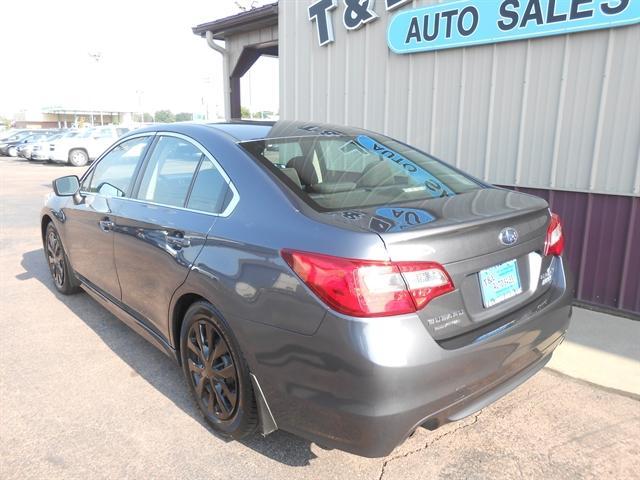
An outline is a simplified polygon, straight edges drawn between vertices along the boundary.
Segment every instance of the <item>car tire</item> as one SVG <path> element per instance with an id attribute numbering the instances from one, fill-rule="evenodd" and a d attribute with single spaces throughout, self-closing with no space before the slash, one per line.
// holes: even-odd
<path id="1" fill-rule="evenodd" d="M 62 243 L 58 232 L 53 223 L 49 222 L 45 231 L 44 244 L 44 252 L 55 287 L 61 294 L 69 295 L 79 291 L 79 282 L 72 269 Z"/>
<path id="2" fill-rule="evenodd" d="M 205 301 L 195 302 L 187 311 L 181 327 L 180 340 L 180 353 L 183 372 L 197 404 L 207 423 L 220 435 L 227 438 L 240 439 L 254 432 L 258 424 L 257 408 L 248 368 L 237 342 L 226 322 L 219 315 L 211 304 Z"/>
<path id="3" fill-rule="evenodd" d="M 7 154 L 11 157 L 17 157 L 17 148 L 12 146 L 13 147 L 9 147 L 8 151 L 7 149 Z"/>
<path id="4" fill-rule="evenodd" d="M 80 167 L 87 165 L 89 160 L 87 153 L 83 150 L 79 149 L 74 149 L 70 151 L 68 160 L 70 165 Z"/>

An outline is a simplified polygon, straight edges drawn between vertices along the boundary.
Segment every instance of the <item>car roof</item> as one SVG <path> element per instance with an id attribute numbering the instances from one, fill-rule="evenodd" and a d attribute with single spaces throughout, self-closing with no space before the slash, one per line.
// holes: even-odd
<path id="1" fill-rule="evenodd" d="M 211 127 L 224 132 L 232 136 L 237 140 L 242 141 L 264 138 L 268 135 L 275 123 L 276 122 L 231 122 L 227 123 L 215 123 L 207 124 Z"/>
<path id="2" fill-rule="evenodd" d="M 202 122 L 183 122 L 156 124 L 131 131 L 129 134 L 133 135 L 151 132 L 174 132 L 189 135 L 202 134 L 208 130 L 214 131 L 236 143 L 251 141 L 309 137 L 348 136 L 355 136 L 370 133 L 365 130 L 346 126 L 326 124 L 317 122 L 308 122 L 281 120 L 276 122 L 258 121 L 238 121 L 214 123 Z"/>
<path id="3" fill-rule="evenodd" d="M 328 124 L 316 122 L 307 122 L 282 120 L 277 122 L 251 121 L 237 121 L 225 123 L 211 123 L 205 124 L 211 128 L 224 132 L 233 137 L 239 142 L 255 140 L 270 139 L 275 139 L 307 137 L 344 136 L 355 136 L 367 132 L 361 129 L 339 125 Z"/>

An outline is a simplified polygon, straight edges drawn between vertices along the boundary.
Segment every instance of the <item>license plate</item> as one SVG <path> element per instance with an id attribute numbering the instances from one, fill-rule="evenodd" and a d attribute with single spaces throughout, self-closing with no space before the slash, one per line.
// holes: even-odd
<path id="1" fill-rule="evenodd" d="M 504 263 L 486 269 L 479 272 L 479 277 L 483 302 L 485 308 L 493 306 L 517 295 L 522 293 L 522 287 L 520 281 L 517 264 L 516 260 L 511 260 Z"/>

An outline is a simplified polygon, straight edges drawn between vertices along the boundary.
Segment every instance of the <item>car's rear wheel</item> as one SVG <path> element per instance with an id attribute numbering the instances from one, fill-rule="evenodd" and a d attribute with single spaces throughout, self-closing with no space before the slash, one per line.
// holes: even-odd
<path id="1" fill-rule="evenodd" d="M 255 399 L 247 366 L 237 343 L 229 327 L 208 302 L 202 301 L 193 304 L 186 313 L 181 328 L 180 348 L 183 371 L 189 386 L 206 421 L 216 431 L 224 436 L 239 439 L 251 434 L 257 428 L 258 420 Z"/>
<path id="2" fill-rule="evenodd" d="M 17 155 L 17 148 L 15 147 L 9 147 L 8 151 L 7 152 L 10 157 L 16 157 Z"/>
<path id="3" fill-rule="evenodd" d="M 87 165 L 89 159 L 87 153 L 83 150 L 78 149 L 70 150 L 69 157 L 69 163 L 74 166 L 79 167 Z"/>
<path id="4" fill-rule="evenodd" d="M 74 293 L 79 290 L 79 284 L 71 267 L 59 236 L 58 232 L 51 221 L 47 226 L 45 234 L 44 245 L 45 253 L 50 272 L 55 286 L 57 290 L 66 295 Z"/>

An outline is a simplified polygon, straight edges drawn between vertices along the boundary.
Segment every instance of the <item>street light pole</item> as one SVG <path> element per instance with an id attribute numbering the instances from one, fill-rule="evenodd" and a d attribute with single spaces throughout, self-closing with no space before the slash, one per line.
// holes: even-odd
<path id="1" fill-rule="evenodd" d="M 96 84 L 99 77 L 99 68 L 98 66 L 102 58 L 102 53 L 98 51 L 94 52 L 89 52 L 88 54 L 96 63 Z M 101 107 L 99 111 L 100 117 L 100 121 L 101 127 L 103 124 L 103 113 Z M 91 115 L 91 121 L 93 127 L 93 110 L 92 108 Z"/>

